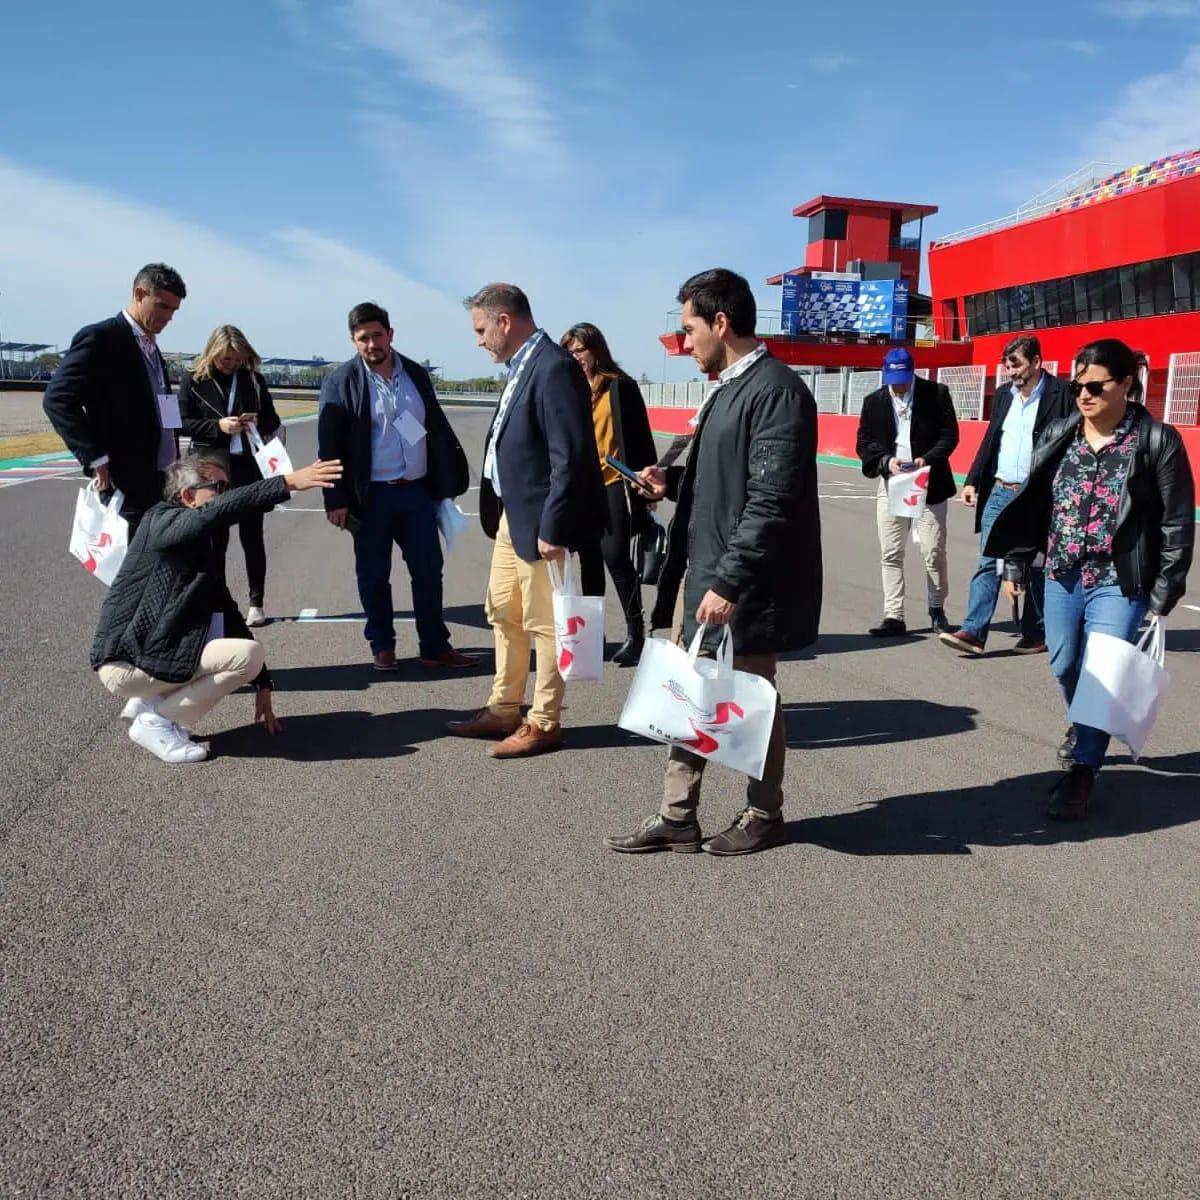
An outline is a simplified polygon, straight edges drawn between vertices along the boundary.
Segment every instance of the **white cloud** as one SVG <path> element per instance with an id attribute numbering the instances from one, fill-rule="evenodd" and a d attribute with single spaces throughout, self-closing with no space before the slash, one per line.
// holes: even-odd
<path id="1" fill-rule="evenodd" d="M 837 53 L 810 56 L 806 61 L 809 67 L 821 73 L 832 73 L 858 64 L 860 60 L 853 56 Z"/>
<path id="2" fill-rule="evenodd" d="M 78 327 L 116 312 L 127 300 L 133 273 L 146 261 L 163 260 L 178 268 L 188 286 L 188 298 L 162 338 L 166 350 L 198 351 L 212 328 L 225 321 L 240 325 L 263 355 L 344 358 L 348 350 L 344 318 L 352 304 L 370 297 L 389 307 L 402 349 L 420 358 L 431 356 L 436 362 L 471 361 L 473 341 L 458 299 L 407 277 L 379 257 L 304 228 L 265 232 L 259 245 L 249 246 L 136 201 L 39 173 L 0 158 L 0 260 L 3 264 L 3 325 L 6 337 L 66 344 Z"/>
<path id="3" fill-rule="evenodd" d="M 1200 0 L 1110 0 L 1102 6 L 1106 11 L 1125 20 L 1137 21 L 1155 17 L 1184 17 L 1200 15 Z"/>
<path id="4" fill-rule="evenodd" d="M 1095 57 L 1099 55 L 1101 49 L 1096 43 L 1081 39 L 1058 40 L 1051 44 L 1057 47 L 1085 57 Z"/>
<path id="5" fill-rule="evenodd" d="M 1200 147 L 1200 43 L 1188 48 L 1180 65 L 1173 70 L 1147 76 L 1127 85 L 1087 140 L 1085 147 L 1090 156 L 1124 165 L 1131 165 L 1181 150 Z"/>
<path id="6" fill-rule="evenodd" d="M 346 29 L 361 42 L 363 52 L 381 51 L 394 61 L 409 78 L 450 99 L 467 116 L 485 130 L 494 148 L 504 155 L 519 155 L 527 166 L 550 167 L 561 150 L 550 113 L 537 88 L 502 54 L 490 23 L 497 19 L 456 0 L 421 0 L 421 4 L 397 3 L 393 0 L 350 0 L 346 10 Z"/>

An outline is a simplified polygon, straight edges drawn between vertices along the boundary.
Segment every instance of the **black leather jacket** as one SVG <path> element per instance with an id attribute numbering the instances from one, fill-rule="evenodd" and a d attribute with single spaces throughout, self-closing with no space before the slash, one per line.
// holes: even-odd
<path id="1" fill-rule="evenodd" d="M 1130 463 L 1119 503 L 1112 553 L 1122 594 L 1148 596 L 1151 613 L 1166 616 L 1184 594 L 1187 574 L 1192 561 L 1196 516 L 1193 477 L 1182 440 L 1174 428 L 1156 420 L 1143 410 L 1138 427 L 1139 444 Z M 1032 559 L 1046 551 L 1051 518 L 1053 482 L 1060 461 L 1079 430 L 1082 417 L 1079 413 L 1049 423 L 1034 450 L 1029 477 L 1017 495 L 995 520 L 986 543 L 985 554 L 1005 559 L 1004 578 L 1020 580 Z"/>

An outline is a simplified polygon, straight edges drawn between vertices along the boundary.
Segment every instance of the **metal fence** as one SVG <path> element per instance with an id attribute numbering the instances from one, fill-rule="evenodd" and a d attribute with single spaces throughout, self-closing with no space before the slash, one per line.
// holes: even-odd
<path id="1" fill-rule="evenodd" d="M 944 367 L 939 369 L 937 381 L 949 389 L 957 417 L 961 420 L 980 420 L 983 416 L 984 398 L 987 370 L 983 365 Z"/>
<path id="2" fill-rule="evenodd" d="M 1176 425 L 1195 425 L 1200 417 L 1200 353 L 1175 353 L 1170 356 L 1164 413 L 1166 421 Z"/>

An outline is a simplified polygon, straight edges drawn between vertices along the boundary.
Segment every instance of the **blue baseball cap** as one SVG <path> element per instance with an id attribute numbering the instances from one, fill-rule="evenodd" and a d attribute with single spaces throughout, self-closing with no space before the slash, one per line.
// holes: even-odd
<path id="1" fill-rule="evenodd" d="M 911 382 L 914 377 L 914 362 L 911 354 L 908 349 L 898 347 L 887 351 L 883 361 L 883 383 L 888 384 L 903 384 Z"/>

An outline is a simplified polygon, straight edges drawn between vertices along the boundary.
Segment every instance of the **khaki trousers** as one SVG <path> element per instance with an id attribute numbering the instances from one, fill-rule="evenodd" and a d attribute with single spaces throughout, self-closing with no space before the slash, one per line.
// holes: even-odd
<path id="1" fill-rule="evenodd" d="M 891 517 L 888 511 L 886 480 L 880 479 L 877 497 L 877 525 L 881 551 L 884 616 L 903 621 L 905 617 L 905 590 L 904 567 L 906 547 L 912 533 L 912 519 Z M 946 546 L 947 526 L 947 501 L 927 507 L 916 523 L 926 580 L 927 604 L 930 609 L 943 608 L 948 594 L 948 572 Z"/>
<path id="2" fill-rule="evenodd" d="M 707 760 L 677 746 L 671 746 L 665 774 L 661 814 L 675 820 L 692 820 L 699 809 L 701 785 Z M 781 703 L 778 697 L 762 781 L 748 777 L 746 797 L 747 806 L 758 816 L 769 819 L 781 816 L 783 800 L 782 787 L 785 761 L 786 745 Z M 760 676 L 774 685 L 776 676 L 777 654 L 734 655 L 734 669 Z"/>
<path id="3" fill-rule="evenodd" d="M 506 515 L 502 515 L 493 552 L 486 598 L 486 614 L 495 636 L 496 673 L 487 708 L 497 715 L 516 716 L 524 699 L 532 646 L 535 653 L 536 667 L 533 700 L 527 719 L 542 730 L 554 730 L 559 725 L 565 685 L 558 671 L 554 631 L 552 586 L 545 562 L 529 563 L 519 557 L 513 547 Z"/>
<path id="4" fill-rule="evenodd" d="M 158 680 L 128 663 L 116 662 L 100 666 L 98 673 L 101 683 L 113 694 L 124 699 L 156 699 L 159 713 L 167 719 L 191 730 L 223 698 L 256 677 L 265 663 L 265 651 L 257 641 L 243 639 L 216 639 L 204 645 L 197 673 L 187 682 L 180 684 Z"/>

